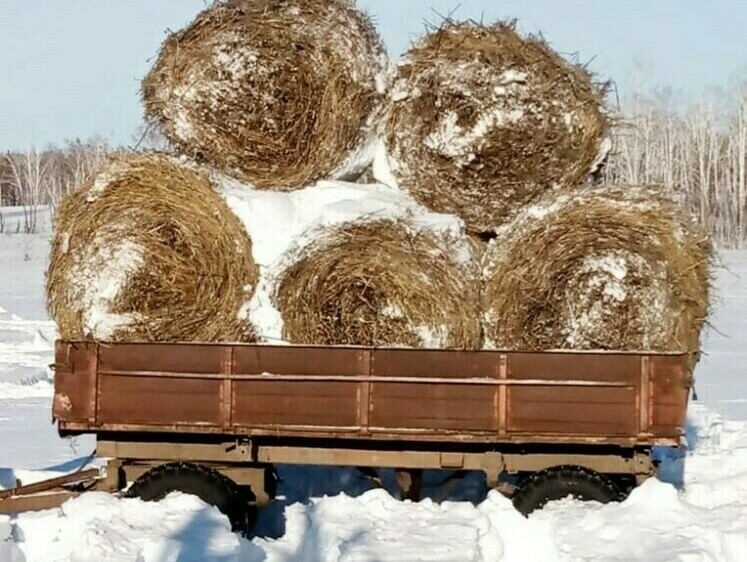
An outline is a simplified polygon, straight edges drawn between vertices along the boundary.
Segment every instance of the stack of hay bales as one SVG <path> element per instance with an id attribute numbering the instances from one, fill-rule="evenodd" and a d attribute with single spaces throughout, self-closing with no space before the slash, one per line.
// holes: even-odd
<path id="1" fill-rule="evenodd" d="M 370 165 L 375 149 L 389 66 L 382 43 L 370 20 L 348 0 L 231 0 L 216 3 L 198 15 L 188 27 L 168 37 L 141 90 L 146 111 L 188 162 L 181 162 L 159 155 L 130 155 L 117 158 L 70 197 L 59 211 L 47 286 L 49 311 L 58 323 L 61 337 L 122 341 L 254 341 L 257 335 L 249 315 L 260 272 L 252 259 L 251 225 L 228 210 L 219 179 L 226 175 L 241 181 L 248 194 L 254 189 L 285 191 L 299 190 L 323 178 L 356 178 Z M 274 296 L 288 324 L 283 334 L 293 342 L 473 347 L 480 347 L 479 294 L 475 262 L 462 252 L 442 261 L 460 243 L 429 229 L 417 228 L 414 219 L 376 220 L 361 216 L 359 221 L 326 228 L 288 268 Z M 317 268 L 326 267 L 327 276 L 314 278 Z M 272 233 L 259 235 L 265 243 Z"/>
<path id="2" fill-rule="evenodd" d="M 126 155 L 116 158 L 67 200 L 59 211 L 47 286 L 49 307 L 63 337 L 126 341 L 273 341 L 276 337 L 292 343 L 458 348 L 500 347 L 526 349 L 573 348 L 695 350 L 707 310 L 710 245 L 675 205 L 652 189 L 633 187 L 602 189 L 582 186 L 603 157 L 609 120 L 603 108 L 603 93 L 586 70 L 563 59 L 539 39 L 519 37 L 512 24 L 445 23 L 411 48 L 393 76 L 377 31 L 351 0 L 222 0 L 205 9 L 188 27 L 168 37 L 141 89 L 146 112 L 180 153 L 180 160 L 164 155 Z M 335 183 L 325 191 L 319 179 L 356 179 L 373 163 L 373 176 L 390 187 Z M 265 332 L 269 316 L 280 318 L 277 333 Z M 428 217 L 442 217 L 459 227 L 444 229 Z M 278 238 L 294 238 L 296 242 L 278 250 Z"/>

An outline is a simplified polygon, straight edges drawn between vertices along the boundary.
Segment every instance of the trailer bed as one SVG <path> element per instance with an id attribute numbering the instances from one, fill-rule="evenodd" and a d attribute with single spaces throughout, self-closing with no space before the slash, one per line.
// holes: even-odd
<path id="1" fill-rule="evenodd" d="M 141 433 L 290 438 L 339 438 L 348 440 L 483 443 L 556 443 L 603 444 L 636 447 L 658 444 L 677 445 L 683 432 L 689 385 L 690 355 L 652 353 L 469 351 L 350 347 L 281 346 L 245 344 L 100 343 L 60 341 L 56 345 L 54 415 L 62 435 L 93 433 L 111 435 Z"/>

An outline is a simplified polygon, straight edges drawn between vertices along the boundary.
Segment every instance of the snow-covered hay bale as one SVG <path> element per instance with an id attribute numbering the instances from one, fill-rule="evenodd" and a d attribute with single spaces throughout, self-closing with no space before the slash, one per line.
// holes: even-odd
<path id="1" fill-rule="evenodd" d="M 418 230 L 404 220 L 385 219 L 361 223 L 350 223 L 326 229 L 301 251 L 301 256 L 279 277 L 275 300 L 284 322 L 284 338 L 294 343 L 407 346 L 412 347 L 476 349 L 481 346 L 481 329 L 479 321 L 479 296 L 476 267 L 467 241 L 444 233 Z"/>
<path id="2" fill-rule="evenodd" d="M 484 285 L 483 290 L 484 332 L 489 346 L 503 348 L 536 349 L 586 349 L 698 351 L 700 330 L 707 316 L 711 251 L 709 238 L 689 220 L 676 204 L 662 196 L 659 188 L 626 186 L 601 189 L 586 188 L 550 196 L 525 209 L 502 228 L 483 258 Z"/>
<path id="3" fill-rule="evenodd" d="M 383 45 L 370 19 L 356 8 L 353 0 L 230 0 L 217 2 L 197 16 L 188 27 L 170 36 L 164 43 L 156 63 L 143 82 L 142 94 L 147 114 L 160 122 L 168 139 L 191 156 L 259 188 L 290 189 L 306 186 L 323 177 L 351 178 L 363 171 L 372 159 L 376 125 L 383 109 L 384 78 L 388 63 Z"/>
<path id="4" fill-rule="evenodd" d="M 177 165 L 162 155 L 131 155 L 114 158 L 91 179 L 65 200 L 57 212 L 53 245 L 47 277 L 47 299 L 48 309 L 63 338 L 117 341 L 253 341 L 252 325 L 239 317 L 242 305 L 251 298 L 259 274 L 252 258 L 252 243 L 244 229 L 203 174 Z"/>
<path id="5" fill-rule="evenodd" d="M 385 166 L 378 160 L 376 169 L 393 179 L 426 206 L 436 211 L 457 214 L 465 220 L 469 229 L 476 232 L 491 231 L 517 208 L 530 202 L 552 187 L 571 188 L 582 184 L 599 154 L 607 124 L 602 108 L 603 91 L 594 85 L 588 72 L 562 58 L 540 39 L 519 37 L 511 24 L 501 23 L 490 26 L 448 23 L 413 46 L 400 64 L 385 119 Z"/>

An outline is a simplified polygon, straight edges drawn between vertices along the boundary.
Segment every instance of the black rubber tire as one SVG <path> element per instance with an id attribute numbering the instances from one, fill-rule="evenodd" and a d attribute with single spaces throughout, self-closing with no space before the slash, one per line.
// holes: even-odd
<path id="1" fill-rule="evenodd" d="M 516 509 L 526 516 L 535 510 L 540 509 L 550 501 L 559 500 L 570 496 L 585 501 L 596 501 L 603 503 L 621 500 L 621 491 L 610 479 L 603 475 L 588 469 L 576 466 L 559 466 L 550 468 L 531 474 L 520 483 L 512 498 L 513 503 Z"/>
<path id="2" fill-rule="evenodd" d="M 249 504 L 251 492 L 245 492 L 233 481 L 219 472 L 207 466 L 191 463 L 168 463 L 153 468 L 138 478 L 126 492 L 127 497 L 137 497 L 145 501 L 159 501 L 172 492 L 177 491 L 194 495 L 216 508 L 228 517 L 233 531 L 246 533 L 250 531 L 256 517 L 256 509 Z"/>

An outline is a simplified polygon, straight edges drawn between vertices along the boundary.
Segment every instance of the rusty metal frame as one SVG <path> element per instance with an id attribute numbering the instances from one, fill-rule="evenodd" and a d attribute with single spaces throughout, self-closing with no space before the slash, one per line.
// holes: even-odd
<path id="1" fill-rule="evenodd" d="M 358 347 L 293 346 L 288 347 L 241 344 L 111 344 L 76 342 L 58 342 L 57 368 L 65 374 L 56 390 L 55 405 L 66 396 L 66 385 L 91 386 L 96 391 L 84 394 L 93 403 L 74 409 L 54 408 L 62 435 L 86 432 L 210 435 L 231 439 L 254 438 L 265 436 L 284 437 L 436 442 L 510 444 L 605 444 L 626 447 L 677 444 L 681 430 L 674 414 L 666 413 L 666 422 L 655 426 L 659 386 L 654 384 L 654 365 L 660 365 L 655 355 L 639 352 L 548 352 L 417 350 Z M 112 406 L 124 400 L 112 393 L 101 396 L 102 388 L 121 387 L 124 382 L 114 383 L 118 377 L 157 380 L 181 380 L 180 389 L 190 389 L 189 379 L 214 393 L 204 399 L 213 401 L 207 414 L 175 406 L 167 414 L 139 418 L 131 414 L 138 409 L 137 397 L 130 397 L 124 411 L 109 416 Z M 293 382 L 323 389 L 310 415 L 297 417 L 254 411 L 252 402 L 255 388 L 267 388 L 276 393 L 268 382 L 293 388 Z M 607 416 L 603 411 L 587 423 L 561 399 L 554 402 L 555 418 L 535 409 L 527 415 L 527 396 L 543 396 L 537 400 L 553 403 L 554 395 L 569 396 L 575 387 L 588 394 L 607 392 L 611 396 L 630 396 L 630 402 L 616 398 L 609 403 L 618 407 Z M 479 419 L 449 412 L 446 406 L 431 419 L 428 411 L 413 413 L 409 405 L 396 398 L 400 383 L 404 394 L 415 397 L 420 384 L 428 400 L 445 404 L 454 396 L 469 408 L 471 399 L 480 407 Z M 324 392 L 333 390 L 344 410 L 339 416 L 325 410 Z M 161 360 L 160 355 L 196 358 L 196 362 Z M 274 406 L 281 409 L 285 398 L 304 399 L 291 393 Z M 604 356 L 618 355 L 624 367 Z M 428 368 L 419 368 L 420 355 L 427 360 Z M 604 373 L 608 367 L 620 374 L 620 378 Z M 143 388 L 153 389 L 159 385 L 143 381 Z M 604 431 L 595 430 L 594 423 L 606 423 Z M 263 365 L 272 365 L 272 374 L 265 374 Z M 460 373 L 462 360 L 472 364 Z M 574 367 L 574 356 L 579 358 L 580 371 Z M 69 358 L 70 349 L 77 350 L 74 360 Z M 428 391 L 435 386 L 440 389 L 437 395 Z M 683 357 L 687 354 L 655 354 Z M 283 355 L 290 348 L 288 361 Z"/>
<path id="2" fill-rule="evenodd" d="M 650 358 L 644 355 L 640 359 L 640 383 L 638 386 L 638 401 L 637 399 L 639 413 L 638 432 L 640 437 L 644 438 L 649 435 L 652 424 L 652 415 L 653 411 L 652 398 L 652 372 Z"/>
<path id="3" fill-rule="evenodd" d="M 90 411 L 92 415 L 88 418 L 90 423 L 95 423 L 99 415 L 99 409 L 100 381 L 98 374 L 99 352 L 99 346 L 96 346 L 93 356 L 93 361 L 89 361 L 88 368 L 89 380 L 92 381 L 92 386 Z"/>
<path id="4" fill-rule="evenodd" d="M 618 454 L 606 452 L 594 453 L 561 452 L 549 453 L 521 453 L 494 451 L 416 450 L 362 449 L 337 447 L 331 442 L 316 447 L 262 444 L 247 442 L 214 444 L 192 443 L 108 441 L 99 441 L 96 449 L 104 456 L 115 456 L 124 463 L 145 462 L 151 465 L 166 462 L 187 461 L 219 464 L 225 467 L 234 465 L 238 471 L 278 464 L 385 468 L 478 470 L 490 475 L 503 471 L 524 472 L 541 470 L 552 466 L 569 465 L 583 466 L 602 473 L 617 474 L 651 474 L 653 465 L 648 450 L 622 451 Z"/>
<path id="5" fill-rule="evenodd" d="M 389 428 L 368 427 L 368 439 L 360 439 L 366 441 L 378 439 L 391 440 L 414 439 L 425 442 L 442 443 L 468 443 L 502 445 L 507 444 L 525 444 L 529 446 L 548 444 L 593 445 L 612 445 L 620 447 L 649 446 L 656 444 L 666 446 L 679 446 L 679 438 L 610 436 L 592 436 L 576 434 L 545 433 L 541 435 L 516 432 L 497 438 L 495 432 L 430 432 L 426 430 L 404 429 L 393 431 Z M 294 437 L 341 439 L 354 439 L 362 437 L 360 426 L 343 427 L 335 426 L 303 426 L 293 425 L 247 426 L 235 425 L 228 434 L 223 428 L 209 424 L 199 424 L 191 423 L 162 425 L 140 424 L 89 424 L 73 422 L 58 422 L 63 434 L 80 432 L 165 434 L 172 431 L 188 433 L 197 436 L 202 435 L 221 436 L 230 439 L 260 437 L 277 437 L 285 431 L 292 433 Z"/>
<path id="6" fill-rule="evenodd" d="M 195 461 L 231 463 L 236 462 L 246 462 L 251 460 L 251 445 L 247 442 L 233 441 L 219 444 L 205 443 L 145 442 L 98 440 L 96 448 L 98 456 L 122 459 L 134 459 L 158 461 Z"/>
<path id="7" fill-rule="evenodd" d="M 505 437 L 507 433 L 508 405 L 508 388 L 506 384 L 508 377 L 508 358 L 506 354 L 502 353 L 499 358 L 499 363 L 498 384 L 496 396 L 496 411 L 498 430 L 499 435 Z"/>

